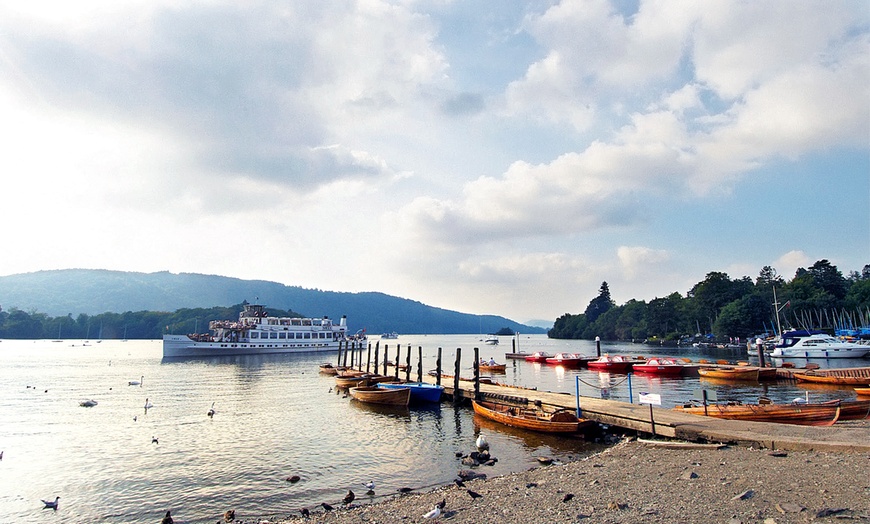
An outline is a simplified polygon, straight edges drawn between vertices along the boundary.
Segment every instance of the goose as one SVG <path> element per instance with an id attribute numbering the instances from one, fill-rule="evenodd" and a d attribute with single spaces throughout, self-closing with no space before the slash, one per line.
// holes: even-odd
<path id="1" fill-rule="evenodd" d="M 144 376 L 141 376 L 140 380 L 133 380 L 128 382 L 128 385 L 133 386 L 141 386 L 144 381 Z"/>
<path id="2" fill-rule="evenodd" d="M 216 411 L 214 410 L 214 406 L 215 402 L 213 402 L 211 406 L 211 407 L 207 413 L 207 416 L 211 418 L 215 415 Z"/>
<path id="3" fill-rule="evenodd" d="M 58 508 L 58 503 L 60 496 L 56 497 L 54 501 L 50 501 L 42 500 L 44 507 L 43 509 L 50 509 L 57 510 Z"/>

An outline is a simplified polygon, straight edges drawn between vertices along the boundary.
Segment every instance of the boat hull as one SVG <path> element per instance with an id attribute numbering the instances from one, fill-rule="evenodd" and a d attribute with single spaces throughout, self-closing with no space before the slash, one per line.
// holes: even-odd
<path id="1" fill-rule="evenodd" d="M 495 421 L 508 426 L 546 433 L 575 433 L 586 427 L 593 426 L 594 422 L 584 419 L 579 419 L 568 411 L 561 411 L 554 413 L 539 415 L 539 411 L 488 402 L 472 401 L 474 412 L 482 417 Z"/>
<path id="2" fill-rule="evenodd" d="M 743 381 L 757 381 L 759 378 L 759 369 L 754 367 L 724 368 L 707 368 L 703 367 L 698 369 L 698 373 L 701 377 L 708 378 L 713 378 L 726 380 Z"/>
<path id="3" fill-rule="evenodd" d="M 678 376 L 682 374 L 683 370 L 683 366 L 679 365 L 633 365 L 632 368 L 633 372 L 652 375 L 673 376 Z"/>
<path id="4" fill-rule="evenodd" d="M 419 382 L 417 383 L 379 383 L 378 387 L 384 389 L 401 389 L 406 388 L 410 390 L 410 398 L 412 402 L 420 402 L 437 403 L 441 401 L 442 395 L 444 390 L 443 386 Z"/>
<path id="5" fill-rule="evenodd" d="M 506 364 L 498 364 L 496 365 L 479 365 L 479 370 L 483 372 L 498 373 L 502 373 L 502 374 L 506 372 Z"/>
<path id="6" fill-rule="evenodd" d="M 361 402 L 384 405 L 401 406 L 408 406 L 410 399 L 411 392 L 410 388 L 406 388 L 387 389 L 375 386 L 361 386 L 359 387 L 353 387 L 349 389 L 349 394 L 352 398 Z"/>
<path id="7" fill-rule="evenodd" d="M 333 351 L 337 351 L 339 347 L 339 341 L 310 342 L 290 343 L 239 343 L 217 342 L 201 342 L 195 341 L 185 335 L 163 335 L 163 357 L 171 358 L 180 357 L 204 357 L 227 356 L 254 355 L 293 353 L 303 353 Z M 346 344 L 342 341 L 342 347 Z"/>
<path id="8" fill-rule="evenodd" d="M 810 372 L 806 373 L 795 373 L 794 378 L 799 382 L 805 382 L 838 385 L 865 386 L 870 386 L 870 376 L 843 376 L 823 374 L 816 374 Z"/>
<path id="9" fill-rule="evenodd" d="M 678 406 L 673 409 L 697 415 L 736 420 L 768 422 L 815 426 L 831 426 L 839 419 L 841 410 L 839 401 L 834 403 L 806 404 L 717 404 L 702 406 Z"/>

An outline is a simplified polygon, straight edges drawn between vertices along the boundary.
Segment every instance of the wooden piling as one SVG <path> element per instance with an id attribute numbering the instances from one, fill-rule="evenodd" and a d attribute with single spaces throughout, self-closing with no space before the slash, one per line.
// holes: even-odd
<path id="1" fill-rule="evenodd" d="M 411 361 L 411 346 L 409 343 L 406 358 L 405 379 L 406 383 L 410 381 Z"/>
<path id="2" fill-rule="evenodd" d="M 460 402 L 462 398 L 462 392 L 459 386 L 460 372 L 461 348 L 457 348 L 454 369 L 453 391 L 454 391 L 453 397 L 454 403 Z"/>
<path id="3" fill-rule="evenodd" d="M 422 346 L 418 346 L 418 351 L 417 374 L 417 382 L 422 383 L 423 376 L 422 363 Z"/>
<path id="4" fill-rule="evenodd" d="M 600 337 L 596 336 L 596 342 L 597 356 L 600 357 L 601 357 L 601 346 Z"/>
<path id="5" fill-rule="evenodd" d="M 401 345 L 397 343 L 397 350 L 395 362 L 395 378 L 399 380 L 399 365 L 400 359 Z"/>
<path id="6" fill-rule="evenodd" d="M 368 343 L 367 346 L 366 370 L 366 373 L 370 373 L 371 352 L 372 348 L 370 343 Z"/>
<path id="7" fill-rule="evenodd" d="M 343 356 L 343 363 L 339 364 L 346 367 L 347 365 L 347 357 L 349 341 L 346 341 L 345 344 Z"/>
<path id="8" fill-rule="evenodd" d="M 336 363 L 336 367 L 341 365 L 342 350 L 342 343 L 346 341 L 339 340 L 338 351 Z"/>
<path id="9" fill-rule="evenodd" d="M 356 342 L 355 341 L 351 343 L 350 358 L 350 368 L 352 369 L 354 366 L 354 359 L 356 346 Z"/>
<path id="10" fill-rule="evenodd" d="M 377 340 L 375 345 L 374 354 L 374 361 L 373 359 L 374 367 L 374 372 L 377 373 L 377 371 L 379 364 L 379 340 Z"/>
<path id="11" fill-rule="evenodd" d="M 442 347 L 438 347 L 437 351 L 436 368 L 436 385 L 441 385 L 442 361 Z"/>
<path id="12" fill-rule="evenodd" d="M 383 375 L 387 377 L 388 371 L 388 344 L 385 344 L 384 354 L 383 369 Z"/>
<path id="13" fill-rule="evenodd" d="M 474 394 L 474 400 L 480 400 L 480 363 L 479 350 L 478 346 L 473 348 L 474 354 L 473 372 Z"/>

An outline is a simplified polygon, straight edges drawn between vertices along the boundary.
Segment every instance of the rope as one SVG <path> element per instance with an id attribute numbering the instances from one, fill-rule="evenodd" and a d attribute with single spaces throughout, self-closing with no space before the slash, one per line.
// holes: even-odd
<path id="1" fill-rule="evenodd" d="M 628 380 L 628 375 L 625 378 L 618 382 L 614 384 L 607 386 L 607 388 L 586 382 L 585 380 L 578 378 L 579 381 L 588 386 L 599 390 L 612 388 L 620 385 Z"/>

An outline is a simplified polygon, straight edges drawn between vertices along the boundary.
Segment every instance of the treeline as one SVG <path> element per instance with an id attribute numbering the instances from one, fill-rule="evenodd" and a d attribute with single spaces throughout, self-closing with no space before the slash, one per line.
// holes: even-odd
<path id="1" fill-rule="evenodd" d="M 711 272 L 684 296 L 677 292 L 648 302 L 632 300 L 618 307 L 613 301 L 606 281 L 602 284 L 597 297 L 591 301 L 583 313 L 562 315 L 548 333 L 549 338 L 572 339 L 593 339 L 597 336 L 604 340 L 646 340 L 653 339 L 675 342 L 702 336 L 724 341 L 732 337 L 745 338 L 777 330 L 777 308 L 782 327 L 826 329 L 832 331 L 836 328 L 866 326 L 870 320 L 870 264 L 864 266 L 860 273 L 853 271 L 846 277 L 827 260 L 820 260 L 807 269 L 799 268 L 791 281 L 785 281 L 771 266 L 765 266 L 754 281 L 748 277 L 733 280 L 724 272 Z M 773 306 L 775 292 L 777 306 Z"/>
<path id="2" fill-rule="evenodd" d="M 0 339 L 160 339 L 164 333 L 186 334 L 198 332 L 202 333 L 207 332 L 210 321 L 236 319 L 247 302 L 228 307 L 198 308 L 186 308 L 170 312 L 145 311 L 118 313 L 104 313 L 96 315 L 79 314 L 74 319 L 72 315 L 53 317 L 34 311 L 28 312 L 13 308 L 8 311 L 0 309 Z M 299 317 L 303 316 L 295 312 L 269 308 L 265 308 L 269 315 L 279 317 Z"/>

